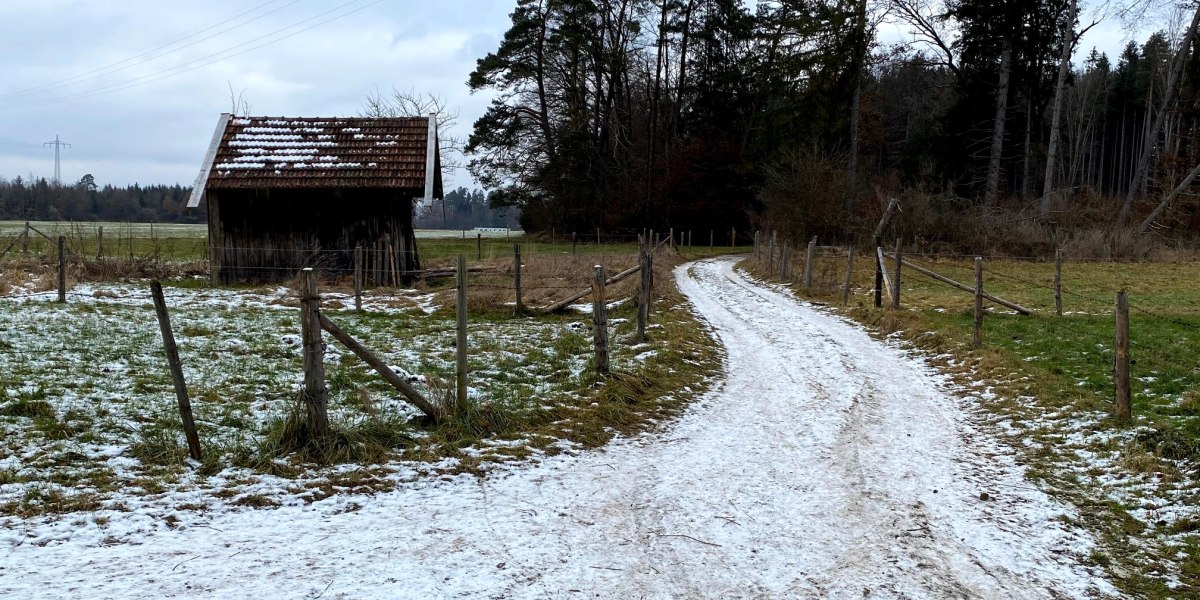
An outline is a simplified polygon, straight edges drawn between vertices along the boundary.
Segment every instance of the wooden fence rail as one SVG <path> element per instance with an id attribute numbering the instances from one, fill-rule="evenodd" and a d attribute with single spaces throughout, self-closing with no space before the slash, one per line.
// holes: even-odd
<path id="1" fill-rule="evenodd" d="M 910 268 L 915 271 L 930 277 L 941 282 L 966 292 L 975 293 L 975 288 L 953 280 L 907 261 L 902 261 L 903 266 Z M 985 292 L 983 298 L 1000 305 L 1011 309 L 1023 315 L 1029 315 L 1033 314 L 1033 310 L 995 296 Z M 879 249 L 881 263 L 883 256 L 889 256 Z"/>
<path id="2" fill-rule="evenodd" d="M 319 315 L 320 326 L 377 372 L 391 385 L 395 388 L 412 404 L 436 422 L 442 421 L 446 416 L 445 409 L 434 404 L 396 373 L 381 359 L 323 315 Z"/>
<path id="3" fill-rule="evenodd" d="M 588 288 L 569 297 L 549 305 L 542 309 L 543 312 L 552 313 L 560 311 L 577 301 L 592 293 L 592 289 Z M 604 285 L 612 285 L 624 279 L 640 270 L 640 264 L 619 273 L 606 280 Z"/>

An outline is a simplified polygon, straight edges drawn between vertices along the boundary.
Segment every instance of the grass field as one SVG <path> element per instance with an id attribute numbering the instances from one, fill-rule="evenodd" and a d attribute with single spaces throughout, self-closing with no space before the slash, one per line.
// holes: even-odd
<path id="1" fill-rule="evenodd" d="M 207 225 L 201 224 L 106 222 L 28 221 L 0 221 L 0 237 L 4 237 L 22 234 L 26 223 L 51 237 L 59 235 L 96 235 L 100 227 L 104 228 L 106 235 L 145 238 L 154 237 L 193 238 L 202 239 L 207 236 Z M 486 239 L 514 237 L 522 235 L 521 231 L 488 231 L 417 229 L 416 233 L 418 238 L 468 238 L 474 240 L 477 233 Z"/>
<path id="2" fill-rule="evenodd" d="M 656 270 L 662 285 L 646 343 L 630 344 L 635 306 L 628 299 L 630 280 L 610 287 L 611 376 L 595 375 L 589 315 L 574 312 L 558 315 L 514 315 L 510 277 L 502 273 L 477 273 L 470 282 L 470 410 L 441 425 L 426 424 L 381 378 L 332 340 L 327 342 L 326 370 L 336 442 L 319 453 L 287 445 L 303 376 L 296 295 L 286 285 L 216 290 L 185 276 L 164 283 L 205 454 L 201 462 L 189 462 L 146 283 L 75 283 L 65 304 L 55 304 L 39 274 L 14 277 L 0 300 L 0 329 L 9 333 L 0 343 L 0 522 L 19 523 L 21 519 L 52 520 L 71 513 L 90 514 L 99 526 L 110 511 L 145 510 L 165 518 L 177 510 L 203 510 L 216 505 L 264 506 L 317 499 L 345 490 L 382 490 L 423 474 L 481 473 L 495 463 L 602 445 L 614 435 L 642 430 L 679 410 L 706 386 L 720 364 L 719 354 L 671 286 L 670 267 L 681 259 L 664 252 Z M 454 385 L 454 289 L 443 279 L 421 283 L 420 289 L 368 291 L 361 314 L 353 312 L 346 288 L 324 288 L 324 313 L 373 350 L 427 396 L 441 399 Z M 539 303 L 585 287 L 593 264 L 601 261 L 613 270 L 633 261 L 625 246 L 603 247 L 604 254 L 571 256 L 569 245 L 560 255 L 526 259 L 530 299 Z"/>
<path id="3" fill-rule="evenodd" d="M 1066 262 L 1063 269 L 1063 316 L 1055 316 L 1053 261 L 1040 262 L 985 259 L 984 287 L 988 292 L 1036 311 L 1031 317 L 990 305 L 984 320 L 984 348 L 972 349 L 973 296 L 906 268 L 902 273 L 900 311 L 873 308 L 874 259 L 861 255 L 856 259 L 851 302 L 841 310 L 884 334 L 904 339 L 964 385 L 980 419 L 1001 429 L 1027 465 L 1031 479 L 1080 508 L 1080 525 L 1095 531 L 1105 547 L 1092 558 L 1109 566 L 1116 580 L 1132 595 L 1155 598 L 1182 597 L 1200 593 L 1200 334 L 1200 264 L 1195 259 L 1168 263 Z M 1128 291 L 1131 307 L 1131 362 L 1134 420 L 1121 424 L 1112 418 L 1113 389 L 1114 301 L 1117 290 Z M 815 261 L 813 290 L 793 285 L 800 295 L 838 307 L 846 264 L 845 251 L 828 250 Z M 916 257 L 904 258 L 957 281 L 974 284 L 974 266 L 971 257 Z M 751 266 L 764 278 L 779 279 L 761 266 Z M 800 281 L 803 258 L 792 270 Z"/>
<path id="4" fill-rule="evenodd" d="M 171 261 L 204 261 L 207 257 L 207 225 L 98 222 L 79 223 L 34 221 L 29 223 L 37 231 L 30 233 L 28 250 L 34 257 L 53 254 L 57 235 L 66 236 L 71 253 L 86 257 L 97 257 L 102 249 L 105 257 L 138 260 Z M 474 261 L 512 260 L 514 244 L 521 244 L 523 256 L 612 256 L 636 253 L 636 235 L 608 235 L 597 244 L 595 237 L 580 235 L 574 242 L 571 235 L 543 236 L 526 236 L 521 231 L 493 231 L 420 229 L 415 231 L 418 240 L 418 252 L 424 266 L 445 267 L 461 253 Z M 24 231 L 25 221 L 0 221 L 0 251 Z M 718 246 L 711 250 L 698 244 L 695 248 L 682 248 L 688 256 L 712 255 L 731 249 Z M 22 256 L 19 241 L 7 258 Z"/>
<path id="5" fill-rule="evenodd" d="M 4 258 L 10 261 L 28 259 L 49 269 L 56 253 L 56 235 L 64 235 L 73 260 L 84 259 L 89 263 L 72 274 L 79 281 L 107 281 L 134 276 L 154 276 L 180 269 L 193 273 L 207 267 L 207 231 L 205 225 L 167 225 L 143 223 L 96 223 L 30 222 L 37 231 L 30 234 L 27 254 L 18 237 L 26 227 L 23 221 L 0 221 L 0 251 L 12 244 Z M 520 245 L 523 259 L 545 258 L 593 261 L 624 269 L 636 263 L 637 241 L 634 235 L 610 235 L 597 242 L 595 236 L 527 236 L 518 231 L 416 230 L 419 257 L 424 268 L 445 268 L 453 266 L 459 254 L 465 256 L 472 265 L 502 270 L 511 268 L 515 245 Z M 732 251 L 730 247 L 699 245 L 678 247 L 683 257 L 711 256 Z"/>

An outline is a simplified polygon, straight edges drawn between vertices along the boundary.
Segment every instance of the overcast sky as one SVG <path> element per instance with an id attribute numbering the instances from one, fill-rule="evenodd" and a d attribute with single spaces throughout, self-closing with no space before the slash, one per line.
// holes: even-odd
<path id="1" fill-rule="evenodd" d="M 173 183 L 192 184 L 220 113 L 231 109 L 230 88 L 243 93 L 252 114 L 276 116 L 350 116 L 358 113 L 368 92 L 409 88 L 442 96 L 461 113 L 457 134 L 463 137 L 486 106 L 488 96 L 468 94 L 465 82 L 477 59 L 498 46 L 514 4 L 511 0 L 202 0 L 0 0 L 0 177 L 53 177 L 53 150 L 42 145 L 58 136 L 72 146 L 62 150 L 62 180 L 70 183 L 91 172 L 99 185 Z M 1097 44 L 1112 57 L 1126 36 L 1108 22 L 1084 38 L 1085 49 Z M 465 173 L 447 173 L 455 185 L 473 185 Z"/>
<path id="2" fill-rule="evenodd" d="M 486 106 L 487 98 L 468 94 L 465 84 L 477 58 L 496 48 L 509 23 L 510 1 L 444 0 L 437 2 L 385 0 L 0 0 L 0 177 L 53 177 L 53 150 L 42 145 L 58 136 L 73 146 L 62 150 L 62 181 L 75 181 L 88 172 L 101 184 L 192 183 L 210 140 L 219 114 L 231 110 L 229 85 L 249 102 L 252 114 L 277 116 L 353 116 L 361 110 L 365 96 L 377 88 L 389 94 L 393 87 L 440 94 L 461 111 L 460 133 L 465 135 Z M 453 184 L 472 184 L 462 173 Z"/>

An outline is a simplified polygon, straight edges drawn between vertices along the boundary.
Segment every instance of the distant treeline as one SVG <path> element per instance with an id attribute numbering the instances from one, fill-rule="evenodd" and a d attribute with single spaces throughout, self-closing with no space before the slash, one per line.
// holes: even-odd
<path id="1" fill-rule="evenodd" d="M 0 179 L 0 220 L 157 222 L 164 223 L 204 223 L 207 219 L 204 207 L 189 209 L 185 206 L 192 187 L 177 185 L 163 185 L 116 187 L 111 185 L 97 186 L 89 175 L 76 182 L 57 186 L 42 178 L 31 181 L 18 176 L 11 180 Z M 460 187 L 445 194 L 445 201 L 436 201 L 431 205 L 416 207 L 414 225 L 418 228 L 470 229 L 476 227 L 510 227 L 516 229 L 518 210 L 514 208 L 491 208 L 486 192 Z"/>
<path id="2" fill-rule="evenodd" d="M 116 187 L 111 185 L 97 186 L 90 175 L 85 175 L 80 181 L 55 185 L 43 178 L 30 181 L 19 176 L 11 180 L 0 179 L 0 220 L 47 220 L 206 223 L 206 212 L 202 209 L 187 209 L 186 204 L 191 188 L 178 185 L 163 185 Z"/>
<path id="3" fill-rule="evenodd" d="M 481 190 L 469 190 L 463 186 L 445 194 L 444 201 L 435 200 L 432 205 L 418 207 L 415 217 L 414 227 L 426 229 L 470 229 L 476 227 L 508 227 L 512 229 L 519 229 L 519 209 L 512 207 L 493 208 L 490 204 L 488 194 Z"/>

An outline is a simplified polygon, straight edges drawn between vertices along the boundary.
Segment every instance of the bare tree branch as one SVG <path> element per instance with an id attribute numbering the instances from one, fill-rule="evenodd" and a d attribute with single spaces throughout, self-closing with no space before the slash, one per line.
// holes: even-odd
<path id="1" fill-rule="evenodd" d="M 419 93 L 415 89 L 403 90 L 393 88 L 391 95 L 387 97 L 377 89 L 372 93 L 367 95 L 359 115 L 365 117 L 424 117 L 433 114 L 437 117 L 438 139 L 442 165 L 444 169 L 452 173 L 463 166 L 463 139 L 451 133 L 458 121 L 459 113 L 457 109 L 448 109 L 445 98 L 431 93 Z"/>
<path id="2" fill-rule="evenodd" d="M 956 64 L 955 49 L 957 42 L 952 31 L 945 26 L 945 16 L 936 11 L 933 3 L 928 0 L 891 0 L 891 10 L 888 12 L 913 29 L 909 32 L 916 37 L 915 42 L 932 47 L 944 58 L 944 62 L 938 63 L 947 67 L 957 75 L 959 66 Z"/>
<path id="3" fill-rule="evenodd" d="M 231 114 L 245 116 L 249 114 L 251 110 L 251 104 L 244 98 L 245 88 L 235 94 L 231 82 L 227 80 L 227 84 L 229 88 L 231 105 Z"/>

